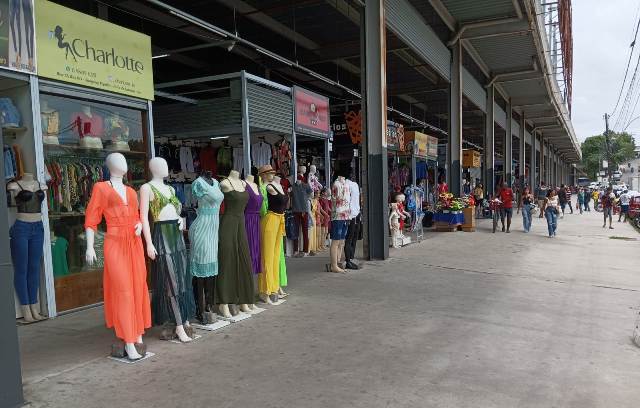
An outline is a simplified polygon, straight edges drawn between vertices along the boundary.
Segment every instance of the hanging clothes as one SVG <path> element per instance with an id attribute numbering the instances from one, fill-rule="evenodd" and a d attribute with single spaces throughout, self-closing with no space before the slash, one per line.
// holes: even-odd
<path id="1" fill-rule="evenodd" d="M 272 154 L 272 146 L 264 141 L 260 141 L 251 145 L 251 151 L 252 165 L 258 168 L 264 165 L 271 164 Z"/>
<path id="2" fill-rule="evenodd" d="M 244 151 L 242 147 L 234 147 L 232 152 L 233 158 L 233 165 L 232 169 L 237 171 L 241 173 L 244 168 Z"/>

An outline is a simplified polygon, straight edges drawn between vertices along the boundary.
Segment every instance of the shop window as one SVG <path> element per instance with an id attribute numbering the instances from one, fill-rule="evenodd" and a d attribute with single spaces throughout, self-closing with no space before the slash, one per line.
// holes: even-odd
<path id="1" fill-rule="evenodd" d="M 102 250 L 106 226 L 103 222 L 94 238 L 98 261 L 89 267 L 85 262 L 86 241 L 84 227 L 84 216 L 93 185 L 97 182 L 109 179 L 108 170 L 104 165 L 105 159 L 110 153 L 119 152 L 126 157 L 129 170 L 125 177 L 125 183 L 137 190 L 145 181 L 147 157 L 146 138 L 146 113 L 138 110 L 49 94 L 41 94 L 40 101 L 45 164 L 47 172 L 49 218 L 57 310 L 62 311 L 100 302 L 103 296 L 102 281 L 103 255 Z"/>

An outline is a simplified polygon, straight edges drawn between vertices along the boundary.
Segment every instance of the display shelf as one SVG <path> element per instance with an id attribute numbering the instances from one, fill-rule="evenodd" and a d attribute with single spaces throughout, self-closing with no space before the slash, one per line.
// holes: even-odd
<path id="1" fill-rule="evenodd" d="M 2 127 L 2 131 L 4 136 L 12 137 L 16 137 L 26 132 L 28 128 L 24 127 Z"/>
<path id="2" fill-rule="evenodd" d="M 96 155 L 104 156 L 105 154 L 116 153 L 120 153 L 126 156 L 128 155 L 133 156 L 145 156 L 148 152 L 134 151 L 121 150 L 101 149 L 95 149 L 72 145 L 54 144 L 45 144 L 43 145 L 46 150 L 68 152 L 96 153 Z"/>

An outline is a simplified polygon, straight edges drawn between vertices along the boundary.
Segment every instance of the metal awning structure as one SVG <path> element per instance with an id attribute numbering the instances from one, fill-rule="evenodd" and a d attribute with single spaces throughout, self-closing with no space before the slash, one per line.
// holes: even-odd
<path id="1" fill-rule="evenodd" d="M 539 0 L 428 0 L 432 6 L 454 34 L 449 41 L 449 46 L 459 40 L 467 51 L 489 79 L 488 84 L 495 84 L 497 90 L 503 97 L 511 99 L 513 109 L 524 115 L 527 122 L 543 135 L 568 162 L 578 162 L 581 158 L 580 147 L 572 126 L 568 110 L 556 78 L 556 68 L 552 63 L 551 53 L 558 52 L 557 47 L 553 51 L 545 30 L 544 11 Z M 416 7 L 423 1 L 411 0 Z"/>

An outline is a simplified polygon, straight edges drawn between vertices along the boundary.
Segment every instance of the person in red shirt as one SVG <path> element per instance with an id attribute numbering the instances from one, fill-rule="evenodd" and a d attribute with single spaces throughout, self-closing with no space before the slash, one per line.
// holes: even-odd
<path id="1" fill-rule="evenodd" d="M 513 190 L 504 183 L 503 181 L 498 192 L 498 196 L 502 203 L 501 208 L 501 217 L 502 231 L 510 234 L 510 229 L 512 218 L 513 203 L 514 197 Z M 505 229 L 505 216 L 507 219 L 506 232 Z"/>

